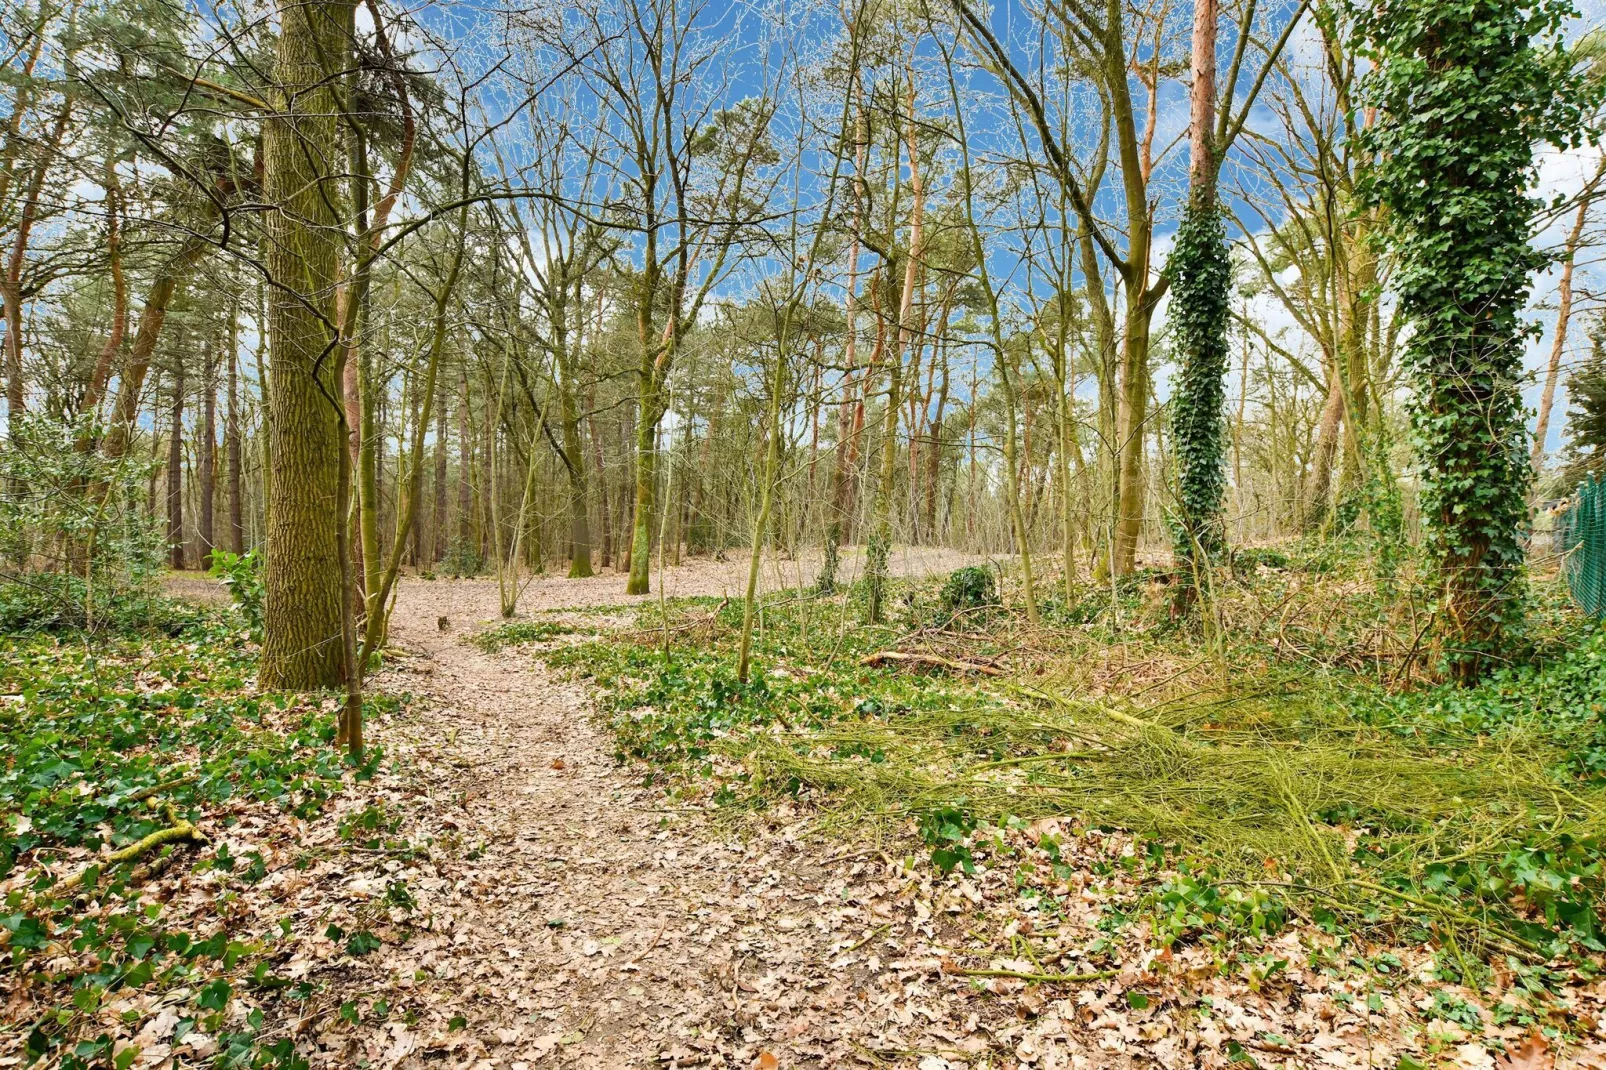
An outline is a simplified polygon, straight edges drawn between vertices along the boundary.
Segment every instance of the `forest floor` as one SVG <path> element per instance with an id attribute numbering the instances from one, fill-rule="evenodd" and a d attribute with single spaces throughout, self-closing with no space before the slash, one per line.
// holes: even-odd
<path id="1" fill-rule="evenodd" d="M 1042 947 L 1079 955 L 1108 936 L 1109 907 L 1132 888 L 1112 867 L 1141 849 L 1131 837 L 1090 835 L 1056 857 L 1072 909 L 1050 926 L 1015 900 L 1019 885 L 1006 864 L 944 878 L 912 860 L 922 849 L 905 826 L 869 839 L 822 836 L 806 803 L 735 817 L 704 799 L 685 806 L 636 763 L 622 763 L 584 684 L 560 676 L 517 646 L 488 652 L 467 638 L 501 624 L 493 581 L 408 581 L 401 589 L 393 638 L 408 654 L 375 683 L 392 693 L 412 692 L 408 715 L 383 736 L 415 771 L 380 783 L 405 839 L 446 836 L 468 850 L 424 866 L 385 866 L 408 880 L 429 930 L 343 965 L 332 985 L 364 1008 L 382 1000 L 388 1014 L 328 1021 L 319 1045 L 331 1065 L 424 1066 L 440 1058 L 460 1067 L 756 1067 L 1063 1068 L 1197 1065 L 1546 1067 L 1558 1064 L 1543 1040 L 1524 1048 L 1532 1019 L 1487 1028 L 1463 997 L 1472 993 L 1436 979 L 1427 947 L 1370 947 L 1359 969 L 1323 969 L 1323 935 L 1290 927 L 1245 968 L 1224 969 L 1219 952 L 1199 947 L 1126 947 L 1116 969 L 1087 969 L 1066 984 L 1030 985 Z M 525 591 L 518 615 L 609 632 L 635 623 L 620 594 L 617 575 L 585 580 L 539 579 Z M 745 561 L 669 569 L 668 597 L 736 596 L 745 580 Z M 954 553 L 914 553 L 893 563 L 906 576 L 937 574 L 967 562 Z M 1606 1045 L 1585 1044 L 1558 1065 L 1606 1068 Z M 780 562 L 766 588 L 812 582 L 809 566 Z M 371 896 L 376 880 L 351 871 L 345 887 Z M 1583 1009 L 1606 999 L 1606 984 L 1585 987 Z M 977 957 L 1003 977 L 955 965 Z M 1053 822 L 1024 831 L 1029 838 L 1060 831 Z"/>
<path id="2" fill-rule="evenodd" d="M 410 653 L 375 684 L 412 693 L 411 714 L 399 728 L 418 770 L 409 822 L 433 820 L 478 855 L 455 872 L 417 879 L 418 910 L 433 916 L 432 931 L 362 963 L 354 983 L 371 997 L 433 1008 L 428 1020 L 347 1031 L 337 1022 L 332 1062 L 415 1063 L 444 1053 L 457 1065 L 604 1067 L 838 1065 L 860 1053 L 895 1061 L 913 1049 L 964 1046 L 965 1007 L 951 1003 L 953 986 L 924 982 L 938 961 L 927 947 L 876 945 L 887 966 L 866 968 L 860 950 L 899 913 L 914 914 L 851 846 L 826 855 L 787 824 L 734 830 L 699 808 L 667 806 L 662 791 L 643 787 L 640 771 L 616 763 L 612 738 L 592 721 L 584 689 L 510 650 L 487 654 L 464 639 L 500 621 L 494 580 L 411 580 L 400 588 L 392 641 Z M 622 577 L 611 573 L 586 580 L 539 578 L 522 594 L 520 616 L 655 600 L 621 597 Z M 667 596 L 740 594 L 747 562 L 701 562 L 667 570 Z M 907 574 L 926 574 L 966 563 L 957 553 L 915 553 L 894 564 Z M 981 1051 L 994 1042 L 980 1037 L 968 1046 Z"/>
<path id="3" fill-rule="evenodd" d="M 493 579 L 402 581 L 383 670 L 372 679 L 370 764 L 341 770 L 311 733 L 330 732 L 334 698 L 257 701 L 248 678 L 254 655 L 216 632 L 79 651 L 39 639 L 10 652 L 6 678 L 60 677 L 16 698 L 33 720 L 77 732 L 85 699 L 191 734 L 135 773 L 120 771 L 116 738 L 68 756 L 84 771 L 61 779 L 53 734 L 38 754 L 17 752 L 18 792 L 24 763 L 61 790 L 25 798 L 36 828 L 29 863 L 1 884 L 17 971 L 0 970 L 0 1066 L 27 1065 L 23 1047 L 56 1044 L 50 1066 L 321 1068 L 898 1068 L 902 1070 L 1056 1070 L 1140 1067 L 1606 1068 L 1606 988 L 1597 961 L 1493 955 L 1472 986 L 1444 964 L 1465 916 L 1426 902 L 1404 919 L 1394 898 L 1327 910 L 1255 889 L 1297 888 L 1273 860 L 1302 841 L 1271 811 L 1262 883 L 1202 868 L 1162 840 L 1095 816 L 1111 799 L 1070 800 L 1081 775 L 1107 793 L 1132 774 L 1162 828 L 1181 776 L 1205 800 L 1217 758 L 1239 783 L 1261 776 L 1277 727 L 1252 686 L 1240 704 L 1262 749 L 1243 753 L 1190 681 L 1211 669 L 1189 641 L 1163 658 L 1135 631 L 1128 650 L 1070 623 L 1056 633 L 1089 649 L 1049 649 L 1006 610 L 996 634 L 928 624 L 931 584 L 899 588 L 899 624 L 849 630 L 850 599 L 790 595 L 814 579 L 810 562 L 771 562 L 760 678 L 736 692 L 725 677 L 747 564 L 736 557 L 666 569 L 652 595 L 625 599 L 621 574 L 532 580 L 509 626 Z M 76 812 L 91 783 L 116 815 L 172 793 L 201 834 L 151 867 L 97 897 L 57 899 L 56 943 L 34 920 L 40 865 L 60 876 L 106 855 L 76 844 L 99 819 Z M 972 563 L 951 551 L 895 553 L 892 571 L 918 579 Z M 942 651 L 946 668 L 929 674 L 868 665 L 895 647 Z M 1276 757 L 1291 814 L 1312 812 L 1292 749 Z M 1070 741 L 1148 709 L 1138 737 L 1101 736 L 1097 754 Z M 1085 711 L 1022 699 L 1023 687 L 1086 695 Z M 168 583 L 175 597 L 217 602 L 215 584 L 191 576 Z M 1303 634 L 1279 625 L 1276 642 L 1307 652 Z M 1225 796 L 1250 816 L 1261 821 L 1259 796 Z M 1180 745 L 1158 726 L 1199 724 Z M 1145 707 L 1107 704 L 1128 692 Z M 1155 598 L 1137 589 L 1128 613 Z"/>

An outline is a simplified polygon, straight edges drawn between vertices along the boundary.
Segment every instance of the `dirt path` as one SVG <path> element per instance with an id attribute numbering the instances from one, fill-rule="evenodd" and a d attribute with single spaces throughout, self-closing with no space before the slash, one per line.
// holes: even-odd
<path id="1" fill-rule="evenodd" d="M 364 1058 L 379 1064 L 533 1067 L 834 1066 L 852 1062 L 940 1070 L 1012 1041 L 964 1020 L 957 979 L 942 977 L 940 953 L 931 947 L 930 904 L 917 904 L 874 851 L 799 845 L 795 815 L 745 830 L 739 842 L 697 811 L 666 805 L 662 791 L 641 788 L 641 772 L 614 762 L 609 738 L 591 722 L 580 687 L 553 679 L 526 651 L 486 654 L 461 640 L 496 615 L 496 584 L 483 581 L 409 581 L 401 587 L 394 638 L 418 656 L 385 673 L 380 686 L 417 695 L 411 716 L 381 732 L 410 736 L 414 798 L 400 800 L 420 829 L 459 849 L 457 859 L 391 869 L 409 881 L 432 928 L 349 967 L 355 989 L 382 984 L 415 1020 L 409 1025 L 393 1020 L 325 1036 L 325 1050 L 339 1059 Z M 619 603 L 621 578 L 612 575 L 588 581 L 546 580 L 531 586 L 521 610 Z M 719 594 L 744 573 L 728 563 L 678 570 L 669 577 L 671 592 Z M 1043 1067 L 1069 1066 L 1049 1052 Z"/>

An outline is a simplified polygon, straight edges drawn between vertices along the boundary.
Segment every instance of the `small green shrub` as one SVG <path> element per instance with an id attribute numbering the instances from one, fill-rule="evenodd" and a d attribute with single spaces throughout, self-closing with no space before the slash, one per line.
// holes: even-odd
<path id="1" fill-rule="evenodd" d="M 484 559 L 477 546 L 467 540 L 459 539 L 452 542 L 440 564 L 440 571 L 455 578 L 471 578 L 479 575 L 484 571 L 485 565 Z"/>
<path id="2" fill-rule="evenodd" d="M 559 636 L 576 633 L 578 629 L 572 625 L 559 621 L 524 621 L 507 624 L 472 636 L 471 642 L 488 653 L 494 653 L 508 646 L 544 641 Z"/>
<path id="3" fill-rule="evenodd" d="M 164 610 L 158 587 L 166 547 L 155 518 L 146 511 L 144 482 L 151 465 L 128 458 L 113 460 L 84 444 L 93 441 L 97 429 L 88 423 L 64 423 L 41 414 L 14 413 L 7 446 L 0 455 L 0 585 L 0 631 L 13 632 L 149 627 Z"/>
<path id="4" fill-rule="evenodd" d="M 953 613 L 998 605 L 997 585 L 993 572 L 985 566 L 965 566 L 952 572 L 945 582 L 939 594 L 939 604 L 946 613 Z"/>
<path id="5" fill-rule="evenodd" d="M 1215 884 L 1205 875 L 1184 872 L 1162 882 L 1145 897 L 1144 904 L 1153 913 L 1155 937 L 1162 947 L 1193 940 L 1270 936 L 1279 931 L 1287 921 L 1286 904 L 1266 888 Z"/>
<path id="6" fill-rule="evenodd" d="M 241 555 L 215 547 L 211 553 L 211 564 L 208 575 L 221 581 L 230 594 L 236 607 L 246 619 L 253 637 L 260 641 L 263 627 L 263 610 L 265 598 L 265 584 L 262 557 L 255 548 Z"/>
<path id="7" fill-rule="evenodd" d="M 966 842 L 977 826 L 977 818 L 961 803 L 937 807 L 922 815 L 919 822 L 919 833 L 923 842 L 931 849 L 931 861 L 945 876 L 957 868 L 968 874 L 975 872 L 974 855 Z"/>
<path id="8" fill-rule="evenodd" d="M 1233 570 L 1240 575 L 1254 574 L 1260 566 L 1272 570 L 1287 570 L 1292 566 L 1289 556 L 1285 553 L 1274 549 L 1257 547 L 1244 547 L 1232 549 L 1230 559 Z"/>

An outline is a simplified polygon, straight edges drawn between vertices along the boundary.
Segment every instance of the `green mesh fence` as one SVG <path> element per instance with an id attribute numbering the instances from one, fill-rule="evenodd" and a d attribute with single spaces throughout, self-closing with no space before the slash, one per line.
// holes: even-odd
<path id="1" fill-rule="evenodd" d="M 1586 613 L 1598 617 L 1606 617 L 1606 479 L 1592 476 L 1579 486 L 1571 507 L 1558 518 L 1558 535 L 1564 556 L 1564 572 L 1573 597 Z"/>

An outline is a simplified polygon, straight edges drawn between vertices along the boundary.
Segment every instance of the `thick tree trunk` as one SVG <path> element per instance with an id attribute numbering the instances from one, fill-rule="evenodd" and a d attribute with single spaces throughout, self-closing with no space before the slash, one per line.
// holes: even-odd
<path id="1" fill-rule="evenodd" d="M 265 632 L 259 682 L 267 689 L 307 689 L 338 686 L 347 675 L 342 634 L 345 572 L 341 552 L 343 441 L 333 300 L 341 235 L 337 207 L 341 202 L 340 166 L 324 166 L 338 157 L 336 77 L 349 50 L 347 4 L 326 0 L 298 3 L 283 0 L 275 64 L 274 111 L 264 120 L 265 201 L 278 209 L 265 216 L 267 272 L 276 284 L 268 296 L 268 330 L 272 376 L 270 436 L 274 475 L 269 484 Z"/>
<path id="2" fill-rule="evenodd" d="M 656 494 L 657 458 L 657 432 L 663 409 L 661 398 L 662 386 L 656 382 L 656 371 L 649 365 L 642 378 L 643 393 L 638 406 L 635 433 L 636 479 L 629 570 L 626 594 L 633 595 L 650 593 L 650 553 L 652 541 L 651 525 Z"/>
<path id="3" fill-rule="evenodd" d="M 1143 465 L 1148 405 L 1150 339 L 1153 307 L 1146 298 L 1139 298 L 1129 304 L 1121 355 L 1117 431 L 1117 505 L 1114 571 L 1117 576 L 1127 575 L 1133 570 L 1144 517 Z"/>
<path id="4" fill-rule="evenodd" d="M 1344 394 L 1342 378 L 1335 358 L 1330 361 L 1328 393 L 1318 420 L 1317 439 L 1309 482 L 1300 511 L 1300 524 L 1303 529 L 1310 531 L 1320 527 L 1326 520 L 1331 492 L 1331 479 L 1344 412 Z"/>

